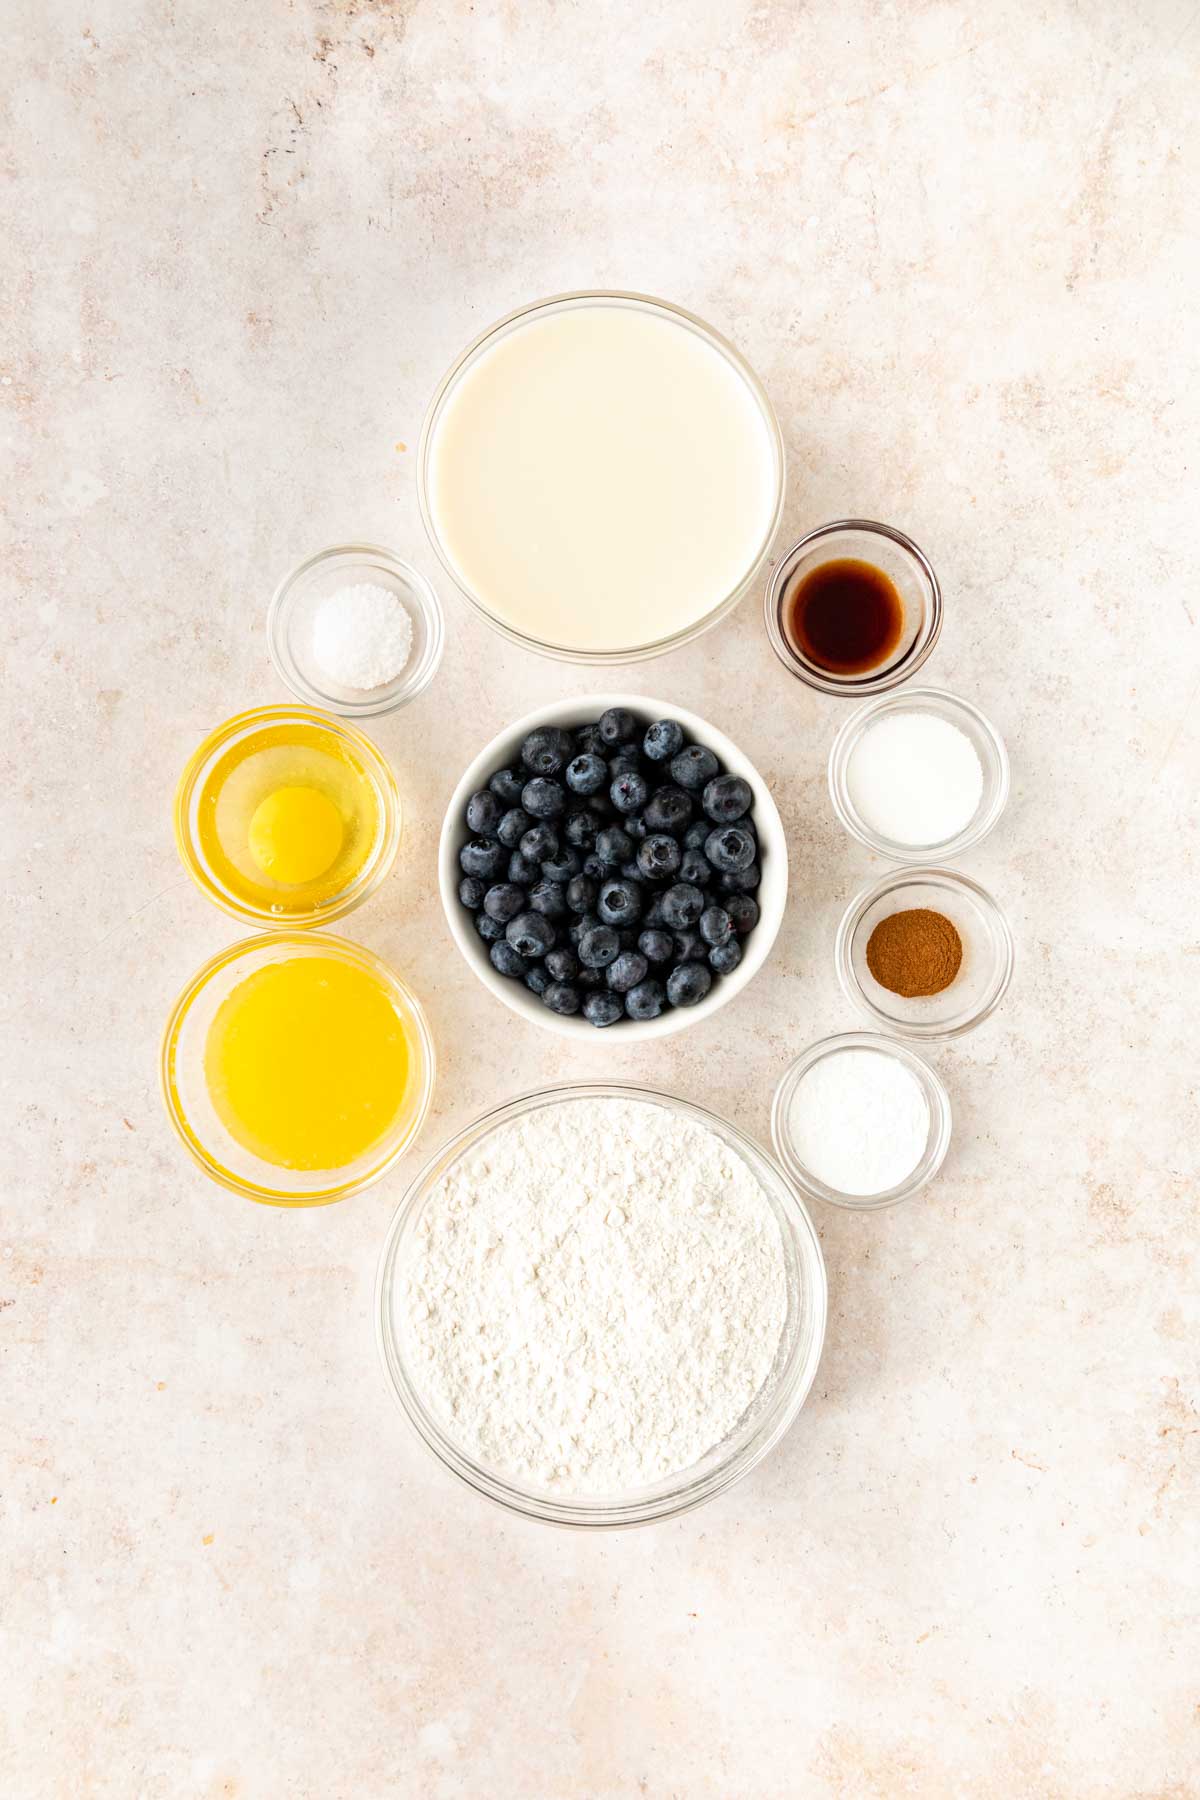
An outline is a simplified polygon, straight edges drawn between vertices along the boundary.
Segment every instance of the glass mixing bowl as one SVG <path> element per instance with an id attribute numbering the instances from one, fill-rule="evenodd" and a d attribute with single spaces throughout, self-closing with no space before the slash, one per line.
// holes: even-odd
<path id="1" fill-rule="evenodd" d="M 701 1107 L 637 1084 L 569 1083 L 531 1092 L 487 1112 L 455 1136 L 426 1165 L 410 1186 L 390 1225 L 378 1270 L 375 1311 L 382 1359 L 392 1391 L 424 1443 L 449 1470 L 481 1494 L 521 1516 L 549 1523 L 585 1528 L 614 1528 L 670 1518 L 715 1497 L 745 1475 L 777 1444 L 796 1417 L 813 1382 L 824 1340 L 827 1300 L 825 1270 L 818 1238 L 804 1205 L 772 1157 L 736 1126 Z M 762 1390 L 735 1430 L 696 1464 L 649 1488 L 627 1493 L 573 1498 L 527 1486 L 467 1455 L 425 1403 L 407 1355 L 403 1325 L 403 1280 L 423 1208 L 435 1187 L 460 1158 L 508 1122 L 564 1100 L 610 1097 L 656 1103 L 717 1132 L 755 1175 L 779 1223 L 786 1267 L 787 1313 L 774 1366 Z"/>

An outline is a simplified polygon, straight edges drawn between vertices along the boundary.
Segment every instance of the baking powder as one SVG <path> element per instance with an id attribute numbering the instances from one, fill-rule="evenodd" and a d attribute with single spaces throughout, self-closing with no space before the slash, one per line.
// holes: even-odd
<path id="1" fill-rule="evenodd" d="M 883 1193 L 903 1182 L 919 1164 L 928 1143 L 930 1118 L 928 1102 L 917 1078 L 893 1056 L 869 1049 L 843 1049 L 822 1057 L 800 1079 L 787 1106 L 786 1125 L 794 1155 L 814 1177 L 838 1192 L 859 1197 Z"/>

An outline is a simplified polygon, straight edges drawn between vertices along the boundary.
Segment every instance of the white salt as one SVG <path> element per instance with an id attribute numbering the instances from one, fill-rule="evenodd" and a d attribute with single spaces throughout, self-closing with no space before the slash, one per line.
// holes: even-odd
<path id="1" fill-rule="evenodd" d="M 390 590 L 377 584 L 363 583 L 340 588 L 321 602 L 314 616 L 312 632 L 313 654 L 325 677 L 336 686 L 368 691 L 392 681 L 403 671 L 411 654 L 413 634 L 412 619 L 400 599 Z"/>

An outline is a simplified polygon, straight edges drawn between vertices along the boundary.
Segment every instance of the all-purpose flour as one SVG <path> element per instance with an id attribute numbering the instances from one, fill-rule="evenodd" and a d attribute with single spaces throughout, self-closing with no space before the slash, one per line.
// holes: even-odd
<path id="1" fill-rule="evenodd" d="M 785 1263 L 778 1222 L 751 1168 L 713 1131 L 653 1103 L 581 1098 L 547 1105 L 500 1128 L 456 1164 L 426 1201 L 408 1281 L 405 1331 L 415 1378 L 430 1408 L 465 1451 L 504 1473 L 558 1492 L 599 1494 L 647 1485 L 691 1466 L 734 1427 L 763 1386 L 776 1354 L 786 1314 Z"/>

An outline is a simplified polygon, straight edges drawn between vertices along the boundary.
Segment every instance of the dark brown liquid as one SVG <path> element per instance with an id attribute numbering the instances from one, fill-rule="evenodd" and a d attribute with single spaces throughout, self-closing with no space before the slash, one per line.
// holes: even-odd
<path id="1" fill-rule="evenodd" d="M 781 609 L 783 630 L 794 648 L 811 664 L 832 674 L 849 676 L 875 670 L 893 654 L 900 642 L 904 621 L 903 603 L 894 584 L 882 570 L 862 560 L 846 558 L 822 562 L 794 582 L 785 592 Z"/>

